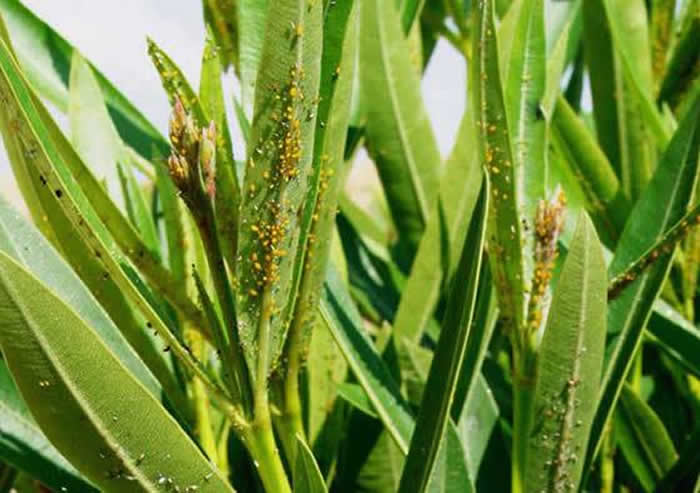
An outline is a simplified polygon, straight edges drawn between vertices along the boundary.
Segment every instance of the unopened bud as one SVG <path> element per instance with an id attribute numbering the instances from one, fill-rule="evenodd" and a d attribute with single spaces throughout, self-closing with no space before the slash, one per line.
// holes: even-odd
<path id="1" fill-rule="evenodd" d="M 213 199 L 215 194 L 216 150 L 216 127 L 213 120 L 209 127 L 202 129 L 201 139 L 199 147 L 199 164 L 203 176 L 205 189 L 210 198 Z"/>
<path id="2" fill-rule="evenodd" d="M 188 161 L 182 156 L 173 152 L 168 159 L 168 166 L 171 177 L 178 188 L 182 190 L 187 188 L 190 175 Z"/>
<path id="3" fill-rule="evenodd" d="M 179 148 L 182 144 L 182 138 L 186 124 L 187 116 L 183 105 L 180 99 L 176 98 L 169 124 L 169 135 L 171 143 L 174 148 Z"/>

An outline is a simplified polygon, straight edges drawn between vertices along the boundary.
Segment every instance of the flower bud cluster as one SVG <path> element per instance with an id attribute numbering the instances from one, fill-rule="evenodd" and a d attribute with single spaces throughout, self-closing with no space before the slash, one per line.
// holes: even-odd
<path id="1" fill-rule="evenodd" d="M 172 148 L 172 152 L 168 160 L 168 166 L 170 174 L 182 197 L 193 212 L 198 209 L 202 200 L 213 200 L 215 195 L 216 149 L 216 128 L 214 122 L 204 128 L 199 128 L 191 114 L 187 113 L 181 101 L 177 99 L 174 106 L 170 121 L 169 137 Z"/>

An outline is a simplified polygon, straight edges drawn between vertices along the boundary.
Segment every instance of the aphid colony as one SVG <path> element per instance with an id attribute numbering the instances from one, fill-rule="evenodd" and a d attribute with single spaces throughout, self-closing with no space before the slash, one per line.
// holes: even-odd
<path id="1" fill-rule="evenodd" d="M 304 151 L 302 141 L 302 128 L 304 121 L 313 119 L 312 109 L 306 108 L 303 86 L 304 72 L 302 68 L 294 66 L 289 69 L 289 82 L 282 88 L 275 86 L 269 87 L 271 96 L 269 113 L 272 127 L 261 136 L 253 154 L 248 161 L 249 172 L 254 173 L 255 166 L 264 166 L 259 172 L 266 185 L 259 185 L 260 181 L 250 180 L 246 194 L 249 201 L 258 205 L 253 207 L 260 212 L 258 221 L 248 227 L 257 241 L 246 255 L 249 266 L 247 270 L 251 275 L 245 290 L 251 296 L 257 296 L 266 288 L 279 280 L 279 263 L 287 254 L 285 238 L 292 224 L 293 208 L 287 199 L 292 181 L 298 178 L 302 172 L 300 160 Z"/>

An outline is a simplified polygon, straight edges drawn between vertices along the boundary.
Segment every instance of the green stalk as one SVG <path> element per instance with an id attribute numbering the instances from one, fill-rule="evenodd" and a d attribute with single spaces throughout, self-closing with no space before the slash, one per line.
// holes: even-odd
<path id="1" fill-rule="evenodd" d="M 304 317 L 295 317 L 290 332 L 289 347 L 286 377 L 284 383 L 284 404 L 283 413 L 281 418 L 283 442 L 287 456 L 291 463 L 295 463 L 296 437 L 306 440 L 306 435 L 302 418 L 302 407 L 299 382 L 303 361 L 304 344 L 301 324 Z"/>
<path id="2" fill-rule="evenodd" d="M 512 493 L 523 493 L 527 491 L 526 484 L 525 469 L 526 465 L 529 433 L 533 420 L 535 389 L 536 355 L 533 348 L 514 348 L 513 363 L 513 427 L 512 460 Z"/>
<path id="3" fill-rule="evenodd" d="M 271 290 L 268 286 L 263 293 L 262 310 L 258 334 L 259 340 L 259 354 L 254 398 L 255 404 L 254 420 L 251 427 L 244 435 L 246 444 L 255 462 L 256 467 L 266 489 L 270 493 L 282 493 L 291 492 L 290 486 L 280 458 L 273 431 L 270 411 L 268 389 L 268 365 L 267 356 L 269 351 L 270 337 L 270 319 L 273 309 L 273 301 Z"/>
<path id="4" fill-rule="evenodd" d="M 291 493 L 291 488 L 276 446 L 269 411 L 258 416 L 252 425 L 243 432 L 242 437 L 245 444 L 252 457 L 255 466 L 266 492 L 271 493 Z"/>
<path id="5" fill-rule="evenodd" d="M 610 426 L 605 430 L 606 435 L 603 440 L 600 471 L 601 475 L 601 493 L 613 493 L 614 489 L 614 445 L 612 437 L 612 427 Z"/>
<path id="6" fill-rule="evenodd" d="M 224 345 L 221 349 L 224 367 L 231 381 L 231 389 L 242 402 L 244 410 L 248 411 L 252 410 L 250 391 L 250 383 L 247 366 L 243 357 L 238 336 L 235 307 L 217 233 L 213 209 L 210 203 L 207 203 L 206 211 L 198 218 L 197 222 L 201 237 L 205 247 L 210 270 L 223 315 L 225 327 L 229 330 L 217 337 Z"/>
<path id="7" fill-rule="evenodd" d="M 200 444 L 205 453 L 213 462 L 218 463 L 218 453 L 215 438 L 213 432 L 209 408 L 209 398 L 206 389 L 200 379 L 194 377 L 191 382 L 192 398 L 196 421 L 195 428 L 197 437 Z M 188 329 L 188 334 L 192 351 L 197 359 L 203 360 L 205 346 L 200 333 L 192 329 Z"/>

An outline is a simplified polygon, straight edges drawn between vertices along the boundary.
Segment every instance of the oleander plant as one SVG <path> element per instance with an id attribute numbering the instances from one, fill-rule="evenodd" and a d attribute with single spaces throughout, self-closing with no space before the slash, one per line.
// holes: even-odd
<path id="1" fill-rule="evenodd" d="M 700 0 L 201 0 L 205 29 L 200 81 L 188 81 L 174 60 L 153 41 L 144 42 L 172 110 L 168 128 L 157 128 L 70 43 L 17 0 L 0 0 L 0 128 L 6 154 L 28 214 L 0 203 L 0 492 L 397 492 L 700 492 L 700 334 L 699 328 L 700 216 L 696 195 L 700 162 Z M 422 95 L 421 80 L 439 43 L 461 55 L 467 76 L 464 113 L 451 153 L 441 156 Z M 353 165 L 378 172 L 361 190 L 348 177 Z"/>

